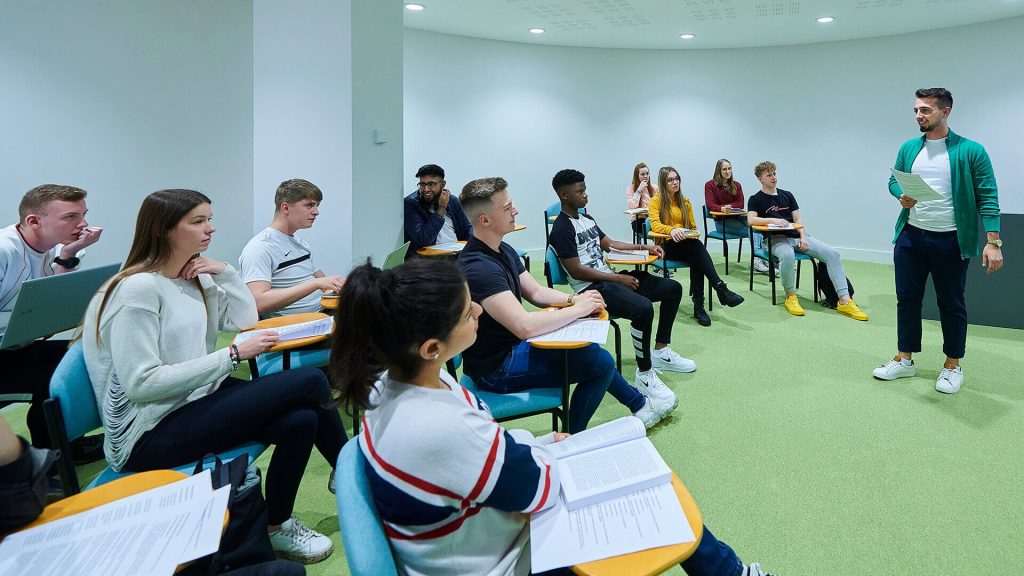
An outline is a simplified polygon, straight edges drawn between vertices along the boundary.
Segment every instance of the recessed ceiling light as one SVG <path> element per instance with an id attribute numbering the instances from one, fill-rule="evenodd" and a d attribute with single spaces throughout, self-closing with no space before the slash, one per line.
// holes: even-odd
<path id="1" fill-rule="evenodd" d="M 685 34 L 681 34 L 680 37 L 681 39 L 685 39 L 687 40 L 695 38 L 694 34 L 687 33 Z"/>
<path id="2" fill-rule="evenodd" d="M 545 30 L 541 28 L 531 28 L 530 27 L 529 32 L 533 34 L 541 34 L 545 32 Z"/>
<path id="3" fill-rule="evenodd" d="M 424 10 L 425 6 L 420 4 L 412 3 L 406 3 L 405 8 L 411 11 L 420 11 Z"/>
<path id="4" fill-rule="evenodd" d="M 835 18 L 830 16 L 823 16 L 825 17 L 820 17 L 816 19 L 817 22 L 822 24 L 834 22 Z"/>

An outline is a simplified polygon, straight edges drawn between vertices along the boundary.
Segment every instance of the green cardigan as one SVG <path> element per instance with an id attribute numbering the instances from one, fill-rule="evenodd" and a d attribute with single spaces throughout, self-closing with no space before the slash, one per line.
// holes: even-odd
<path id="1" fill-rule="evenodd" d="M 977 216 L 980 216 L 985 232 L 1000 232 L 1000 214 L 997 185 L 989 157 L 982 145 L 960 136 L 949 130 L 946 140 L 951 172 L 952 196 L 957 235 L 962 257 L 966 259 L 978 256 L 980 252 Z M 910 171 L 916 158 L 925 145 L 925 135 L 906 141 L 900 148 L 894 168 L 904 172 Z M 893 239 L 894 244 L 908 219 L 909 209 L 903 208 L 898 218 Z M 898 199 L 903 193 L 894 177 L 890 175 L 889 192 Z"/>

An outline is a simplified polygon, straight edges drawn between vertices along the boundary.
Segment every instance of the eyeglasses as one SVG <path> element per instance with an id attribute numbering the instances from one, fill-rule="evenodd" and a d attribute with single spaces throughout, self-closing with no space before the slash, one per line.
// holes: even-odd
<path id="1" fill-rule="evenodd" d="M 678 177 L 674 177 L 676 178 L 669 177 L 671 178 L 667 178 L 667 182 L 671 183 L 675 182 L 679 182 L 682 180 Z"/>
<path id="2" fill-rule="evenodd" d="M 418 189 L 430 189 L 437 188 L 440 184 L 440 182 L 420 182 L 416 185 Z"/>

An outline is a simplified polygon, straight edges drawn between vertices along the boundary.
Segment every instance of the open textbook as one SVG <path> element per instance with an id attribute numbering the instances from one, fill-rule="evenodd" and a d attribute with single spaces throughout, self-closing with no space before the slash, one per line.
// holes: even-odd
<path id="1" fill-rule="evenodd" d="M 546 449 L 556 456 L 562 490 L 555 506 L 531 516 L 531 545 L 532 571 L 538 572 L 658 547 L 695 541 L 695 537 L 671 482 L 671 472 L 648 439 L 643 422 L 631 415 L 573 435 L 567 440 L 547 445 Z"/>
<path id="2" fill-rule="evenodd" d="M 642 420 L 632 416 L 627 416 L 576 434 L 564 441 L 552 444 L 550 448 L 557 457 L 563 497 L 569 510 L 575 509 L 652 486 L 671 483 L 671 471 L 646 435 L 646 430 Z"/>
<path id="3" fill-rule="evenodd" d="M 219 549 L 230 486 L 211 492 L 210 470 L 204 470 L 201 474 L 110 502 L 64 518 L 8 535 L 0 544 L 0 576 L 56 574 L 79 576 L 171 576 L 178 565 L 214 553 Z"/>
<path id="4" fill-rule="evenodd" d="M 305 322 L 287 325 L 279 327 L 241 332 L 237 335 L 234 341 L 236 345 L 246 341 L 251 338 L 260 333 L 267 332 L 276 332 L 281 342 L 328 334 L 332 334 L 334 327 L 334 322 L 333 317 L 328 316 L 320 319 Z"/>

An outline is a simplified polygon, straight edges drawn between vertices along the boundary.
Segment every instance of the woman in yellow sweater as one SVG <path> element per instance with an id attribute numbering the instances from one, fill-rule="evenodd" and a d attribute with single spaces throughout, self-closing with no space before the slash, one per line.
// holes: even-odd
<path id="1" fill-rule="evenodd" d="M 691 203 L 681 192 L 681 181 L 678 171 L 669 165 L 659 170 L 658 191 L 650 200 L 649 209 L 650 228 L 653 232 L 668 235 L 668 239 L 658 241 L 664 250 L 666 259 L 685 262 L 689 265 L 694 317 L 701 326 L 710 326 L 711 320 L 704 308 L 705 301 L 703 280 L 707 276 L 722 305 L 734 307 L 743 302 L 743 297 L 731 291 L 717 273 L 711 258 L 696 232 L 696 226 Z"/>

